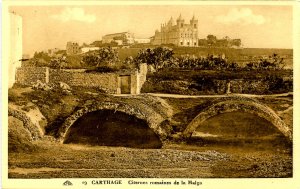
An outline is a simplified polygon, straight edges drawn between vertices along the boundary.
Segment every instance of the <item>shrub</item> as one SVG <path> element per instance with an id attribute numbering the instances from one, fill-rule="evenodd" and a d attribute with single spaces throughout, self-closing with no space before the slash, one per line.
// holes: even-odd
<path id="1" fill-rule="evenodd" d="M 142 49 L 135 58 L 134 60 L 136 64 L 145 63 L 149 64 L 147 65 L 152 65 L 154 66 L 156 70 L 161 68 L 170 61 L 173 57 L 173 51 L 171 48 L 163 47 L 156 47 L 158 48 L 150 49 L 151 48 L 146 49 Z"/>
<path id="2" fill-rule="evenodd" d="M 49 66 L 49 62 L 48 62 L 45 60 L 41 58 L 33 58 L 27 61 L 22 62 L 22 67 L 45 67 Z"/>
<path id="3" fill-rule="evenodd" d="M 274 75 L 269 75 L 264 78 L 264 82 L 267 82 L 269 85 L 269 91 L 271 91 L 273 93 L 278 93 L 289 92 L 293 91 L 293 81 L 290 80 L 284 81 L 282 77 Z"/>

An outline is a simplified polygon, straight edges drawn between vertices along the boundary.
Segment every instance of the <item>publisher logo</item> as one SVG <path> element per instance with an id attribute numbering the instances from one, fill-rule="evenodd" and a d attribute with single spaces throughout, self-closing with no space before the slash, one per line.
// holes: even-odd
<path id="1" fill-rule="evenodd" d="M 64 182 L 63 185 L 66 186 L 72 186 L 73 184 L 68 180 Z"/>

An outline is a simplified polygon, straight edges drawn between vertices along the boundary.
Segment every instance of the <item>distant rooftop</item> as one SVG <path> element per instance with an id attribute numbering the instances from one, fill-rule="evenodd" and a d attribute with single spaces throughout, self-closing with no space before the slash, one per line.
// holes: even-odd
<path id="1" fill-rule="evenodd" d="M 130 32 L 122 32 L 118 33 L 115 33 L 104 35 L 107 36 L 119 34 L 132 33 Z"/>

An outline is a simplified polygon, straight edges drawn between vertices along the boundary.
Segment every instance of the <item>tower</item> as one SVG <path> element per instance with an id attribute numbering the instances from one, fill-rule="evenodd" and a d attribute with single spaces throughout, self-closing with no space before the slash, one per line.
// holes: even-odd
<path id="1" fill-rule="evenodd" d="M 190 21 L 190 25 L 191 25 L 193 29 L 198 29 L 198 20 L 194 18 L 196 17 L 193 15 L 192 19 Z"/>
<path id="2" fill-rule="evenodd" d="M 174 25 L 174 21 L 172 17 L 171 17 L 168 23 L 169 26 L 173 26 Z"/>
<path id="3" fill-rule="evenodd" d="M 179 28 L 183 28 L 184 26 L 184 20 L 181 15 L 180 13 L 180 15 L 176 21 L 177 21 L 177 25 Z"/>
<path id="4" fill-rule="evenodd" d="M 191 36 L 190 42 L 191 46 L 198 46 L 198 20 L 194 18 L 196 17 L 193 15 L 192 19 L 190 20 Z"/>

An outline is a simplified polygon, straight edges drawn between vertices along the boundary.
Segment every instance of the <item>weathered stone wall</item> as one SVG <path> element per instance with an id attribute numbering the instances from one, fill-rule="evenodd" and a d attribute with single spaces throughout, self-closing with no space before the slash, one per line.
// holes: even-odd
<path id="1" fill-rule="evenodd" d="M 228 86 L 229 81 L 230 83 L 230 92 L 233 93 L 248 94 L 246 93 L 253 94 L 266 94 L 264 93 L 268 92 L 269 86 L 268 82 L 267 82 L 260 80 L 249 80 L 239 79 L 235 79 L 233 80 L 228 81 L 226 80 L 215 80 L 213 81 L 215 88 L 215 92 L 219 94 L 223 94 L 226 93 Z"/>
<path id="2" fill-rule="evenodd" d="M 95 73 L 75 72 L 69 72 L 61 70 L 51 69 L 50 72 L 49 76 L 49 80 L 52 84 L 53 83 L 63 82 L 71 86 L 79 86 L 94 87 L 98 87 L 103 89 L 111 93 L 117 93 L 118 81 L 117 79 L 118 75 L 114 73 Z"/>
<path id="3" fill-rule="evenodd" d="M 51 69 L 44 67 L 23 67 L 17 70 L 16 79 L 17 77 L 17 83 L 25 85 L 31 85 L 39 80 L 44 83 L 54 83 L 63 82 L 71 86 L 75 86 L 96 87 L 100 88 L 110 93 L 114 94 L 118 94 L 118 88 L 120 88 L 120 81 L 118 77 L 123 74 L 119 73 L 86 73 L 81 70 L 80 71 L 72 70 L 65 70 Z M 146 64 L 142 64 L 139 71 L 132 71 L 128 73 L 131 77 L 131 94 L 139 94 L 142 86 L 146 80 L 147 68 Z"/>
<path id="4" fill-rule="evenodd" d="M 146 93 L 166 93 L 181 94 L 190 95 L 213 94 L 226 94 L 228 87 L 228 83 L 230 83 L 230 93 L 249 94 L 266 94 L 275 93 L 274 91 L 270 91 L 270 87 L 271 83 L 260 79 L 253 80 L 235 79 L 229 80 L 223 79 L 209 79 L 206 81 L 202 82 L 188 80 L 184 78 L 180 79 L 181 80 L 163 79 L 155 78 L 155 76 L 150 76 L 144 86 L 145 87 L 141 90 Z"/>
<path id="5" fill-rule="evenodd" d="M 44 83 L 55 83 L 62 82 L 66 83 L 71 86 L 81 86 L 94 87 L 98 87 L 107 91 L 110 93 L 117 93 L 118 82 L 117 77 L 119 76 L 115 73 L 95 73 L 75 72 L 77 71 L 72 72 L 63 70 L 51 69 L 44 67 L 23 67 L 17 70 L 16 79 L 17 77 L 17 83 L 25 85 L 31 85 L 39 80 Z"/>
<path id="6" fill-rule="evenodd" d="M 138 71 L 134 71 L 136 72 L 133 74 L 131 74 L 130 79 L 131 86 L 130 87 L 131 94 L 138 94 L 140 93 L 139 86 L 139 81 L 140 83 L 139 79 L 139 75 Z"/>
<path id="7" fill-rule="evenodd" d="M 49 68 L 45 67 L 21 67 L 17 69 L 16 76 L 16 83 L 22 84 L 25 85 L 30 85 L 38 80 L 39 80 L 44 83 L 46 83 L 49 81 L 47 77 L 48 77 L 49 72 Z"/>
<path id="8" fill-rule="evenodd" d="M 143 63 L 144 64 L 140 64 L 139 68 L 140 69 L 133 72 L 131 72 L 131 94 L 140 94 L 141 90 L 142 87 L 146 80 L 147 70 L 147 64 Z"/>
<path id="9" fill-rule="evenodd" d="M 247 93 L 262 94 L 266 93 L 268 91 L 269 87 L 268 83 L 261 80 L 242 80 L 244 79 L 236 80 L 238 79 L 230 81 L 230 91 L 233 93 Z"/>
<path id="10" fill-rule="evenodd" d="M 139 85 L 140 87 L 138 88 L 142 89 L 141 88 L 146 81 L 147 77 L 146 79 L 148 68 L 146 63 L 142 63 L 144 64 L 140 64 L 139 71 Z"/>

